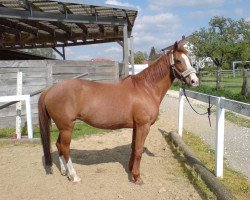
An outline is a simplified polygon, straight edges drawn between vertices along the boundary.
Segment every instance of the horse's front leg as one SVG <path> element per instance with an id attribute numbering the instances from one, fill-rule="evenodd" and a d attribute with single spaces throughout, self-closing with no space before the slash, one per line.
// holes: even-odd
<path id="1" fill-rule="evenodd" d="M 150 126 L 150 124 L 147 124 L 139 125 L 137 123 L 136 127 L 135 142 L 134 157 L 134 161 L 133 165 L 132 172 L 133 179 L 136 184 L 143 184 L 143 182 L 140 176 L 140 164 L 143 151 L 145 141 L 147 136 L 149 132 Z"/>
<path id="2" fill-rule="evenodd" d="M 131 154 L 129 162 L 129 171 L 132 171 L 134 162 L 134 157 L 135 143 L 136 137 L 135 139 L 136 133 L 136 128 L 135 127 L 133 128 L 132 139 L 131 150 Z"/>

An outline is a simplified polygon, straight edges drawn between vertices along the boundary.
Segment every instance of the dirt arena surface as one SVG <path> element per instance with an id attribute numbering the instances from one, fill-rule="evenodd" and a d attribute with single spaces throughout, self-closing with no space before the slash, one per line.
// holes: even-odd
<path id="1" fill-rule="evenodd" d="M 201 199 L 198 192 L 180 170 L 180 165 L 174 156 L 169 146 L 158 130 L 159 127 L 169 132 L 173 127 L 168 122 L 169 116 L 162 112 L 158 121 L 152 126 L 148 137 L 145 144 L 146 148 L 141 161 L 141 170 L 144 183 L 142 186 L 135 185 L 131 181 L 130 173 L 128 173 L 128 162 L 130 154 L 131 134 L 131 129 L 126 129 L 113 131 L 104 135 L 95 135 L 81 139 L 76 141 L 72 141 L 71 150 L 72 161 L 79 176 L 82 179 L 80 183 L 74 184 L 67 179 L 67 177 L 61 175 L 58 168 L 59 166 L 58 156 L 55 145 L 53 143 L 53 175 L 46 175 L 42 163 L 43 157 L 41 145 L 6 145 L 0 147 L 0 158 L 1 162 L 0 169 L 0 199 L 16 200 L 29 199 L 56 199 L 75 200 L 79 199 L 83 200 L 110 200 L 117 199 L 142 200 L 179 199 L 183 200 L 192 199 Z"/>

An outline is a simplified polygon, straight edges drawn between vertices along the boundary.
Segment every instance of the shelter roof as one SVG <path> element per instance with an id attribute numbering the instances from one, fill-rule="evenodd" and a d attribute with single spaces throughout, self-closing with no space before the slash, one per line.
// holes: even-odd
<path id="1" fill-rule="evenodd" d="M 128 31 L 131 32 L 137 15 L 137 9 L 133 8 L 122 7 L 103 5 L 79 4 L 73 3 L 48 0 L 0 0 L 0 49 L 25 49 L 34 48 L 55 47 L 59 47 L 94 44 L 118 41 L 123 41 L 123 27 L 127 24 Z"/>
<path id="2" fill-rule="evenodd" d="M 37 55 L 35 55 L 29 52 L 25 52 L 21 50 L 0 50 L 0 60 L 46 60 L 44 59 L 49 60 L 54 60 L 53 58 Z"/>

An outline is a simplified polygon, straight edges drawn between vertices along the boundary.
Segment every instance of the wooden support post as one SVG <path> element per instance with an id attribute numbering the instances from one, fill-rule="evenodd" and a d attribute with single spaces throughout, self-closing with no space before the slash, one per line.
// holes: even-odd
<path id="1" fill-rule="evenodd" d="M 129 71 L 128 58 L 128 33 L 127 26 L 126 24 L 123 28 L 123 61 L 124 69 L 124 73 L 123 73 L 125 77 L 129 75 Z"/>
<path id="2" fill-rule="evenodd" d="M 132 69 L 132 75 L 136 74 L 135 73 L 134 64 L 134 49 L 133 40 L 133 36 L 131 36 L 130 39 L 130 61 Z"/>
<path id="3" fill-rule="evenodd" d="M 63 53 L 63 60 L 66 60 L 65 50 L 65 46 L 62 47 Z"/>
<path id="4" fill-rule="evenodd" d="M 20 101 L 16 103 L 16 133 L 17 139 L 21 139 L 21 118 L 22 102 Z M 17 88 L 16 95 L 22 95 L 22 72 L 17 72 Z"/>
<path id="5" fill-rule="evenodd" d="M 250 89 L 248 81 L 248 73 L 247 69 L 243 69 L 243 82 L 241 92 L 241 94 L 245 96 L 246 97 L 250 97 Z"/>

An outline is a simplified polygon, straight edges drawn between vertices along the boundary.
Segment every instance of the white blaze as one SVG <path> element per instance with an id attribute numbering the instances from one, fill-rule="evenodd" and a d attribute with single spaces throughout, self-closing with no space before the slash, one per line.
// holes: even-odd
<path id="1" fill-rule="evenodd" d="M 190 84 L 194 86 L 197 86 L 198 84 L 198 78 L 195 73 L 192 73 L 188 76 L 190 80 Z M 193 69 L 193 67 L 192 67 L 189 59 L 183 52 L 182 57 L 185 63 L 187 68 L 186 70 Z"/>
<path id="2" fill-rule="evenodd" d="M 186 56 L 183 52 L 182 57 L 184 60 L 187 67 L 187 69 L 193 68 L 191 65 L 189 58 L 187 56 L 187 54 Z"/>

